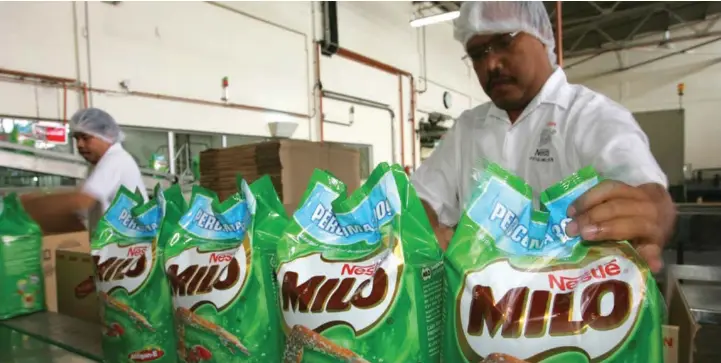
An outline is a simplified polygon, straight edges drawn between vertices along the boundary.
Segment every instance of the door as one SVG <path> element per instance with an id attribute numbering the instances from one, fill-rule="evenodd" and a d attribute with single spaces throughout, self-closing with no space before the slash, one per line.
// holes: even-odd
<path id="1" fill-rule="evenodd" d="M 683 167 L 685 162 L 685 114 L 683 109 L 675 109 L 633 113 L 634 116 L 642 129 L 647 135 L 649 139 L 651 151 L 662 169 L 666 174 L 668 178 L 670 186 L 682 185 L 684 181 Z"/>

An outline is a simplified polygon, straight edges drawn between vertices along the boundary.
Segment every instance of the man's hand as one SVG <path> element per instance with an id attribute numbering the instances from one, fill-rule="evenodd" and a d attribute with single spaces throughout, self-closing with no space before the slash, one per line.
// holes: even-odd
<path id="1" fill-rule="evenodd" d="M 574 220 L 566 226 L 566 233 L 570 236 L 580 235 L 586 241 L 615 241 L 626 240 L 631 242 L 641 256 L 645 259 L 652 271 L 657 272 L 663 267 L 662 254 L 663 247 L 671 237 L 676 217 L 675 207 L 668 193 L 660 184 L 647 184 L 637 187 L 633 187 L 618 181 L 605 180 L 578 198 L 568 209 L 568 216 Z"/>
<path id="2" fill-rule="evenodd" d="M 454 233 L 454 229 L 441 224 L 438 227 L 434 228 L 434 231 L 438 240 L 439 244 L 441 248 L 444 252 L 446 251 Z"/>
<path id="3" fill-rule="evenodd" d="M 443 225 L 439 222 L 438 217 L 433 209 L 427 202 L 422 200 L 423 205 L 432 228 L 436 236 L 440 246 L 443 251 L 445 252 L 449 244 L 454 232 L 454 228 Z"/>
<path id="4" fill-rule="evenodd" d="M 69 221 L 77 222 L 76 211 L 85 211 L 93 207 L 97 202 L 93 197 L 80 191 L 73 191 L 71 192 L 65 192 L 37 195 L 30 195 L 20 198 L 24 208 L 31 217 L 42 229 L 46 233 L 51 233 L 64 230 L 70 222 Z"/>

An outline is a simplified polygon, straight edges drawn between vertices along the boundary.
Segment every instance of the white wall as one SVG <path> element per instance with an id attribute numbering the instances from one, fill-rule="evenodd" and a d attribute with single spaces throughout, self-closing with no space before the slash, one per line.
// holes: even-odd
<path id="1" fill-rule="evenodd" d="M 619 61 L 616 53 L 608 53 L 572 68 L 566 71 L 571 82 L 580 83 L 604 94 L 627 107 L 634 112 L 678 108 L 677 83 L 684 83 L 686 88 L 682 103 L 685 110 L 685 162 L 693 164 L 693 168 L 721 167 L 721 40 L 695 49 L 685 54 L 675 55 L 662 60 L 621 72 L 605 73 L 619 68 Z M 670 51 L 653 46 L 621 52 L 621 60 L 626 67 L 712 40 L 713 38 L 674 43 Z M 678 28 L 671 31 L 671 38 L 690 35 L 689 28 Z M 564 62 L 567 67 L 584 58 L 568 59 Z M 661 39 L 658 34 L 648 40 Z M 721 30 L 719 25 L 711 31 Z"/>
<path id="2" fill-rule="evenodd" d="M 98 89 L 120 91 L 119 82 L 129 80 L 130 90 L 218 102 L 221 96 L 221 78 L 228 76 L 231 102 L 313 116 L 293 118 L 300 124 L 293 137 L 318 141 L 320 134 L 316 101 L 313 96 L 315 40 L 320 32 L 318 3 L 309 2 L 224 2 L 221 6 L 198 2 L 122 2 L 117 6 L 96 2 L 1 2 L 0 10 L 0 68 L 76 79 Z M 452 39 L 452 29 L 449 23 L 430 26 L 426 29 L 426 83 L 422 79 L 421 32 L 408 25 L 412 11 L 411 2 L 339 2 L 339 38 L 342 47 L 412 73 L 420 90 L 426 90 L 417 97 L 417 108 L 455 115 L 486 99 L 473 74 L 461 60 L 462 47 Z M 324 89 L 368 99 L 389 105 L 395 113 L 395 153 L 391 146 L 391 122 L 388 112 L 355 105 L 355 124 L 347 126 L 324 123 L 324 140 L 373 145 L 374 162 L 401 160 L 399 77 L 335 56 L 320 59 L 321 79 Z M 90 93 L 90 105 L 108 110 L 123 125 L 264 136 L 268 135 L 267 122 L 292 117 L 270 113 L 114 94 Z M 62 89 L 8 82 L 0 78 L 0 114 L 62 118 L 64 114 L 71 115 L 83 102 L 81 93 L 69 91 L 67 106 L 63 101 Z M 412 126 L 409 122 L 410 104 L 410 80 L 405 76 L 401 81 L 403 89 L 404 164 L 412 164 Z M 324 99 L 323 107 L 327 120 L 347 121 L 350 104 Z M 454 106 L 446 110 L 441 100 L 444 90 L 454 95 Z"/>

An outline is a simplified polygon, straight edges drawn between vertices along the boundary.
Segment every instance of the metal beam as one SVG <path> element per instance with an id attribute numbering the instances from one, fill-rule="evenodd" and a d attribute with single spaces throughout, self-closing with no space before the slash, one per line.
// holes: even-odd
<path id="1" fill-rule="evenodd" d="M 572 52 L 577 49 L 577 48 L 584 39 L 586 38 L 587 34 L 593 30 L 595 29 L 588 29 L 579 37 L 576 40 L 572 45 L 568 52 Z"/>
<path id="2" fill-rule="evenodd" d="M 721 41 L 721 36 L 720 36 L 713 39 L 670 53 L 665 54 L 661 56 L 648 60 L 636 63 L 627 67 L 623 67 L 608 71 L 600 73 L 587 77 L 583 77 L 583 82 L 601 77 L 617 73 L 626 71 L 643 66 L 687 52 L 691 50 L 705 46 L 716 42 Z"/>
<path id="3" fill-rule="evenodd" d="M 610 13 L 615 11 L 618 6 L 623 2 L 621 1 L 616 1 L 612 7 L 610 8 L 608 12 Z"/>
<path id="4" fill-rule="evenodd" d="M 721 19 L 721 15 L 719 15 L 717 14 L 716 16 L 712 17 L 706 19 L 708 22 L 702 32 L 703 33 L 709 32 L 719 21 Z"/>
<path id="5" fill-rule="evenodd" d="M 566 58 L 573 58 L 591 55 L 598 55 L 610 52 L 642 47 L 657 45 L 663 40 L 659 39 L 655 39 L 653 40 L 649 40 L 630 42 L 624 42 L 616 45 L 598 49 L 588 49 L 572 52 L 568 52 L 565 54 Z M 693 34 L 685 36 L 675 37 L 668 40 L 664 43 L 670 43 L 686 41 L 709 38 L 710 37 L 721 36 L 721 31 L 715 31 L 702 34 Z"/>
<path id="6" fill-rule="evenodd" d="M 625 10 L 616 10 L 612 13 L 575 19 L 570 19 L 564 22 L 565 27 L 564 32 L 566 36 L 571 36 L 595 27 L 599 27 L 603 24 L 620 19 L 648 13 L 649 12 L 656 12 L 665 8 L 666 4 L 662 3 L 652 3 L 649 5 L 645 5 Z"/>
<path id="7" fill-rule="evenodd" d="M 681 24 L 683 28 L 689 27 L 695 34 L 698 34 L 702 32 L 696 28 L 693 23 L 690 22 L 686 20 L 677 13 L 665 7 L 664 11 L 669 14 L 669 16 L 673 18 Z"/>
<path id="8" fill-rule="evenodd" d="M 618 42 L 612 37 L 607 33 L 600 28 L 596 27 L 594 30 L 604 38 L 610 43 L 613 44 L 617 44 Z"/>
<path id="9" fill-rule="evenodd" d="M 601 7 L 593 1 L 587 1 L 587 3 L 602 15 L 606 14 L 606 10 L 605 9 Z"/>
<path id="10" fill-rule="evenodd" d="M 581 64 L 585 63 L 602 55 L 604 53 L 598 53 L 589 56 L 579 61 L 564 67 L 563 66 L 564 70 L 568 70 L 577 66 Z"/>
<path id="11" fill-rule="evenodd" d="M 627 41 L 631 40 L 649 20 L 652 16 L 653 16 L 654 12 L 649 12 L 634 28 L 627 36 L 625 39 Z"/>

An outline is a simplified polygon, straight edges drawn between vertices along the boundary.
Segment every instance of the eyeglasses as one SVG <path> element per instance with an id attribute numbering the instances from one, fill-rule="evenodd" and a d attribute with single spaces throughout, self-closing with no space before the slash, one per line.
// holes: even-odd
<path id="1" fill-rule="evenodd" d="M 513 41 L 520 32 L 519 30 L 517 32 L 501 34 L 494 37 L 484 45 L 475 46 L 467 50 L 467 54 L 461 59 L 464 60 L 469 59 L 474 62 L 482 61 L 492 52 L 497 54 L 508 50 L 512 46 Z"/>

